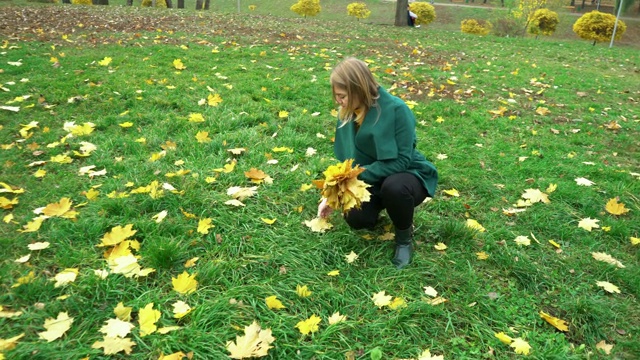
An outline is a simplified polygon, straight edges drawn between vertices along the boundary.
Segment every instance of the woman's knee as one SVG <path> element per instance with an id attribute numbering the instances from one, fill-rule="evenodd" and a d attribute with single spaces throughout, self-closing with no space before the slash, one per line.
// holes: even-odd
<path id="1" fill-rule="evenodd" d="M 345 220 L 349 226 L 353 229 L 357 230 L 364 229 L 371 229 L 375 227 L 377 219 L 376 218 L 372 218 L 368 216 L 362 216 L 363 214 L 356 212 L 350 212 L 345 215 Z"/>

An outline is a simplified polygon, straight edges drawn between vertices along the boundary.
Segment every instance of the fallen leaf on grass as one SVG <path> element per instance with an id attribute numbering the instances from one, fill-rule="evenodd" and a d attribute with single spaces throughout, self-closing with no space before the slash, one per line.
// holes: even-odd
<path id="1" fill-rule="evenodd" d="M 195 278 L 197 274 L 190 274 L 185 271 L 184 272 L 176 277 L 177 278 L 172 277 L 172 283 L 174 290 L 181 294 L 189 294 L 193 292 L 197 289 L 198 282 Z"/>
<path id="2" fill-rule="evenodd" d="M 345 315 L 342 315 L 338 312 L 333 313 L 328 319 L 328 323 L 331 325 L 347 320 Z"/>
<path id="3" fill-rule="evenodd" d="M 312 293 L 313 292 L 308 289 L 307 285 L 302 286 L 298 285 L 296 287 L 296 291 L 297 295 L 304 298 L 305 297 L 309 297 Z"/>
<path id="4" fill-rule="evenodd" d="M 521 246 L 530 246 L 531 242 L 531 240 L 526 236 L 517 236 L 514 240 L 516 243 L 517 244 Z"/>
<path id="5" fill-rule="evenodd" d="M 230 341 L 226 343 L 226 348 L 230 353 L 229 357 L 233 359 L 246 359 L 254 357 L 262 357 L 267 356 L 268 350 L 272 348 L 271 343 L 275 342 L 275 338 L 272 336 L 271 329 L 261 329 L 261 328 L 255 320 L 251 325 L 245 327 L 243 336 L 236 336 L 236 342 Z"/>
<path id="6" fill-rule="evenodd" d="M 431 355 L 430 351 L 429 349 L 425 349 L 418 358 L 417 360 L 444 360 L 444 355 Z"/>
<path id="7" fill-rule="evenodd" d="M 467 219 L 466 221 L 466 225 L 467 227 L 478 231 L 479 232 L 485 232 L 486 230 L 479 222 L 473 219 Z"/>
<path id="8" fill-rule="evenodd" d="M 0 337 L 0 351 L 5 351 L 14 349 L 17 344 L 18 343 L 16 342 L 26 335 L 23 332 L 22 334 L 6 339 L 1 339 Z"/>
<path id="9" fill-rule="evenodd" d="M 439 251 L 443 251 L 447 249 L 447 246 L 443 243 L 440 242 L 435 245 L 434 246 L 435 249 Z"/>
<path id="10" fill-rule="evenodd" d="M 596 282 L 597 286 L 601 287 L 606 291 L 610 293 L 619 293 L 621 292 L 619 288 L 615 285 L 609 282 L 603 281 L 598 281 Z"/>
<path id="11" fill-rule="evenodd" d="M 305 335 L 312 333 L 317 332 L 319 328 L 319 323 L 321 322 L 321 318 L 315 315 L 312 315 L 311 317 L 305 320 L 298 322 L 295 326 L 295 328 L 298 328 L 301 333 Z"/>
<path id="12" fill-rule="evenodd" d="M 351 251 L 349 254 L 345 255 L 345 256 L 347 263 L 353 263 L 358 257 L 358 256 L 355 252 Z"/>
<path id="13" fill-rule="evenodd" d="M 613 344 L 607 344 L 605 340 L 603 340 L 596 344 L 596 348 L 605 352 L 605 354 L 609 355 L 613 347 Z"/>
<path id="14" fill-rule="evenodd" d="M 103 348 L 104 354 L 108 355 L 118 354 L 116 353 L 123 351 L 128 355 L 132 352 L 132 347 L 137 344 L 128 338 L 112 337 L 104 337 L 102 341 L 96 341 L 91 347 L 95 349 Z"/>
<path id="15" fill-rule="evenodd" d="M 157 330 L 156 322 L 159 320 L 161 314 L 159 310 L 153 309 L 154 303 L 148 303 L 144 308 L 140 310 L 138 314 L 139 318 L 138 320 L 140 328 L 140 336 L 143 337 L 153 333 Z"/>
<path id="16" fill-rule="evenodd" d="M 186 303 L 185 302 L 180 300 L 172 304 L 173 308 L 173 317 L 177 319 L 179 319 L 185 316 L 190 313 L 193 309 Z"/>
<path id="17" fill-rule="evenodd" d="M 386 295 L 385 291 L 381 291 L 381 292 L 374 294 L 371 299 L 377 307 L 381 309 L 382 307 L 387 306 L 390 304 L 393 297 L 390 295 Z"/>
<path id="18" fill-rule="evenodd" d="M 46 331 L 38 333 L 39 338 L 42 339 L 47 340 L 47 342 L 51 342 L 63 336 L 66 331 L 70 329 L 73 319 L 69 317 L 67 312 L 60 312 L 56 319 L 50 318 L 46 319 L 43 325 Z"/>
<path id="19" fill-rule="evenodd" d="M 619 261 L 608 254 L 600 252 L 592 252 L 592 257 L 597 260 L 600 261 L 608 263 L 612 265 L 614 265 L 620 268 L 625 268 L 625 266 Z"/>
<path id="20" fill-rule="evenodd" d="M 322 233 L 332 228 L 333 226 L 334 225 L 330 224 L 326 218 L 322 218 L 318 217 L 313 219 L 309 221 L 305 221 L 305 225 L 310 228 L 312 232 L 318 232 Z"/>
<path id="21" fill-rule="evenodd" d="M 35 243 L 34 243 L 27 245 L 28 249 L 33 251 L 38 250 L 42 250 L 47 248 L 51 245 L 50 244 L 49 242 L 37 242 Z"/>
<path id="22" fill-rule="evenodd" d="M 564 332 L 568 331 L 567 323 L 563 320 L 552 316 L 542 311 L 539 312 L 540 317 L 553 326 L 557 329 Z"/>
<path id="23" fill-rule="evenodd" d="M 105 337 L 118 337 L 122 338 L 126 337 L 135 326 L 129 322 L 125 321 L 116 318 L 114 319 L 110 319 L 106 321 L 105 325 L 102 326 L 99 331 L 105 335 Z"/>
<path id="24" fill-rule="evenodd" d="M 501 333 L 495 333 L 494 336 L 499 339 L 502 343 L 509 345 L 510 345 L 513 340 L 512 338 L 507 335 L 503 332 L 499 332 Z"/>
<path id="25" fill-rule="evenodd" d="M 585 178 L 581 177 L 580 178 L 576 178 L 575 180 L 577 184 L 577 185 L 582 186 L 591 186 L 595 184 L 595 183 Z"/>
<path id="26" fill-rule="evenodd" d="M 630 210 L 624 206 L 626 205 L 622 203 L 618 203 L 618 199 L 617 197 L 609 200 L 606 205 L 605 208 L 606 211 L 613 215 L 623 215 L 629 212 Z"/>
<path id="27" fill-rule="evenodd" d="M 66 285 L 67 284 L 75 281 L 76 278 L 78 273 L 78 268 L 67 268 L 56 274 L 56 275 L 53 280 L 57 281 L 54 285 L 55 288 Z"/>
<path id="28" fill-rule="evenodd" d="M 531 348 L 529 344 L 524 340 L 520 338 L 515 338 L 511 344 L 510 343 L 510 347 L 511 347 L 515 350 L 516 354 L 528 355 L 529 353 Z"/>
<path id="29" fill-rule="evenodd" d="M 447 190 L 443 190 L 444 193 L 450 196 L 457 197 L 461 196 L 460 195 L 458 191 L 454 188 Z"/>
<path id="30" fill-rule="evenodd" d="M 600 221 L 596 219 L 587 218 L 586 218 L 579 220 L 578 227 L 582 228 L 587 231 L 592 231 L 593 228 L 597 228 L 601 227 L 596 223 Z"/>
<path id="31" fill-rule="evenodd" d="M 265 298 L 265 302 L 268 308 L 278 310 L 286 308 L 282 303 L 280 300 L 278 300 L 276 295 L 275 295 Z"/>

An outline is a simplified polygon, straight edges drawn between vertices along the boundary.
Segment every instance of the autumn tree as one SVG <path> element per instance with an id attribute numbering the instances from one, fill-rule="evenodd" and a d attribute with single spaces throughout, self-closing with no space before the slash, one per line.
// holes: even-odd
<path id="1" fill-rule="evenodd" d="M 408 0 L 397 0 L 396 5 L 395 26 L 407 26 L 409 25 L 408 18 Z"/>
<path id="2" fill-rule="evenodd" d="M 580 38 L 588 40 L 593 40 L 593 46 L 598 42 L 605 42 L 610 40 L 613 35 L 613 31 L 616 24 L 616 16 L 611 14 L 603 13 L 594 10 L 581 16 L 573 25 L 573 30 Z M 626 25 L 623 21 L 619 20 L 618 21 L 615 37 L 615 40 L 619 40 L 626 30 Z"/>
<path id="3" fill-rule="evenodd" d="M 532 14 L 531 19 L 529 23 L 528 32 L 537 36 L 541 34 L 544 35 L 550 35 L 554 33 L 556 29 L 559 22 L 558 14 L 555 12 L 548 9 L 538 9 Z"/>
<path id="4" fill-rule="evenodd" d="M 296 4 L 292 5 L 290 9 L 294 12 L 304 17 L 317 15 L 321 10 L 321 8 L 319 0 L 299 0 Z"/>
<path id="5" fill-rule="evenodd" d="M 562 4 L 562 0 L 518 0 L 517 3 L 516 8 L 512 10 L 511 14 L 513 18 L 520 22 L 522 26 L 522 34 L 526 33 L 534 13 L 538 10 L 544 8 L 556 8 Z"/>
<path id="6" fill-rule="evenodd" d="M 363 2 L 354 2 L 356 3 L 352 3 L 347 6 L 347 12 L 349 16 L 353 16 L 357 18 L 358 20 L 366 18 L 370 16 L 371 12 L 367 7 L 367 5 Z"/>

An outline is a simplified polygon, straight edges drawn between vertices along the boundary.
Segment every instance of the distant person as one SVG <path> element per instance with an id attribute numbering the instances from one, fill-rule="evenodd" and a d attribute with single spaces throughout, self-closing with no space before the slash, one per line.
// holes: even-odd
<path id="1" fill-rule="evenodd" d="M 417 14 L 413 13 L 410 8 L 410 6 L 407 6 L 408 16 L 408 22 L 409 26 L 414 27 L 420 27 L 420 25 L 415 26 L 415 22 L 417 19 Z"/>
<path id="2" fill-rule="evenodd" d="M 415 207 L 419 205 L 428 197 L 434 197 L 438 178 L 437 170 L 417 148 L 415 116 L 403 100 L 387 92 L 377 81 L 365 62 L 354 58 L 347 58 L 335 67 L 330 76 L 330 81 L 334 100 L 339 106 L 334 146 L 335 157 L 340 161 L 354 158 L 354 165 L 358 165 L 365 169 L 357 178 L 370 185 L 371 196 L 370 201 L 362 203 L 361 208 L 349 210 L 344 216 L 347 223 L 352 229 L 372 229 L 377 224 L 380 212 L 385 209 L 394 226 L 395 236 L 395 253 L 391 262 L 399 269 L 410 264 L 413 251 L 413 223 Z M 329 216 L 331 209 L 324 198 L 318 209 L 318 216 L 322 218 Z"/>

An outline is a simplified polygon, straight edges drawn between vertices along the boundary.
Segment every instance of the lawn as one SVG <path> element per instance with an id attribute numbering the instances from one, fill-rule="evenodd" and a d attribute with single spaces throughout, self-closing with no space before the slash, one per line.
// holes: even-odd
<path id="1" fill-rule="evenodd" d="M 640 355 L 640 141 L 640 56 L 636 46 L 621 44 L 613 47 L 570 38 L 520 38 L 478 37 L 441 26 L 406 29 L 324 13 L 321 19 L 269 15 L 258 11 L 238 14 L 231 9 L 205 12 L 132 8 L 3 4 L 0 8 L 0 119 L 0 248 L 0 359 L 182 359 L 228 359 L 228 342 L 235 342 L 254 321 L 274 338 L 266 359 L 418 359 L 425 350 L 448 359 L 581 359 L 594 358 L 637 359 Z M 320 191 L 311 185 L 336 160 L 332 158 L 335 109 L 328 80 L 332 67 L 349 55 L 366 60 L 382 85 L 407 102 L 417 117 L 418 148 L 439 168 L 440 182 L 436 197 L 416 209 L 416 255 L 410 267 L 398 272 L 391 264 L 390 221 L 384 216 L 375 231 L 351 231 L 337 213 L 330 218 L 333 228 L 318 234 L 304 224 L 315 217 Z"/>

